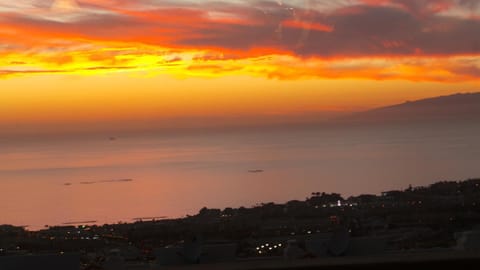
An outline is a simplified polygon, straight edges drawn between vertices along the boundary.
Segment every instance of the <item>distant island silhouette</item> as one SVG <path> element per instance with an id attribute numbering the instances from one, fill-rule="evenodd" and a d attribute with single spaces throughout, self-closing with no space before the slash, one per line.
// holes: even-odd
<path id="1" fill-rule="evenodd" d="M 335 118 L 334 121 L 338 123 L 354 123 L 358 124 L 375 123 L 430 123 L 443 122 L 452 120 L 459 121 L 475 121 L 480 120 L 480 92 L 474 93 L 460 93 L 452 95 L 435 97 L 412 101 L 407 101 L 403 103 L 389 106 L 382 107 Z"/>

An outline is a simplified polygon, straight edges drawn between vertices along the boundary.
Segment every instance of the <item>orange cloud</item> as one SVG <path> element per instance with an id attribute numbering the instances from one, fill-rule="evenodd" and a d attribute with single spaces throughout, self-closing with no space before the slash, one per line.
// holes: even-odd
<path id="1" fill-rule="evenodd" d="M 275 1 L 265 1 L 256 3 L 223 1 L 211 2 L 203 5 L 184 2 L 162 2 L 123 0 L 83 0 L 74 8 L 60 11 L 50 10 L 48 5 L 24 7 L 14 3 L 0 5 L 0 34 L 3 42 L 0 46 L 0 77 L 6 77 L 39 73 L 75 73 L 86 74 L 122 71 L 145 72 L 152 74 L 172 74 L 176 76 L 220 76 L 233 73 L 284 79 L 319 78 L 352 78 L 448 81 L 477 80 L 476 74 L 480 64 L 477 59 L 480 53 L 480 21 L 466 15 L 476 7 L 473 2 L 444 0 L 426 1 L 384 0 L 362 0 L 363 4 L 339 5 L 323 9 L 319 7 L 279 4 Z M 444 12 L 454 12 L 463 16 L 445 16 Z M 467 63 L 462 61 L 468 58 L 473 60 Z"/>
<path id="2" fill-rule="evenodd" d="M 334 27 L 333 27 L 329 25 L 319 23 L 307 22 L 295 20 L 287 20 L 282 23 L 285 27 L 304 29 L 309 30 L 314 30 L 322 32 L 330 32 L 334 31 Z"/>

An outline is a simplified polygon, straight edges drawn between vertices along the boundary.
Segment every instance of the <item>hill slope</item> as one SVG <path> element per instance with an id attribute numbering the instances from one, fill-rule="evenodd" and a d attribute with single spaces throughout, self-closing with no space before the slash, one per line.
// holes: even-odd
<path id="1" fill-rule="evenodd" d="M 467 121 L 478 120 L 480 125 L 480 93 L 465 93 L 463 94 L 456 94 L 448 96 L 443 96 L 413 101 L 408 101 L 404 103 L 386 107 L 383 107 L 339 118 L 336 120 L 341 122 L 368 123 L 425 122 L 461 121 Z"/>

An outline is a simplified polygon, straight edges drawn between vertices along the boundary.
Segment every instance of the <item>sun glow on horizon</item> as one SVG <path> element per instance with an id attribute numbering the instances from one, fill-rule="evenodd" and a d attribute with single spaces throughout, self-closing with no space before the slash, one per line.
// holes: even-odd
<path id="1" fill-rule="evenodd" d="M 427 3 L 414 7 L 394 1 L 376 1 L 358 0 L 351 3 L 336 1 L 305 4 L 306 1 L 266 1 L 253 6 L 244 0 L 203 3 L 180 1 L 174 3 L 145 1 L 93 0 L 69 0 L 46 2 L 23 0 L 14 3 L 0 0 L 0 126 L 22 123 L 71 123 L 144 119 L 189 118 L 197 116 L 219 118 L 273 115 L 294 116 L 334 111 L 354 111 L 436 95 L 479 90 L 480 79 L 480 33 L 479 8 L 450 0 L 440 6 Z"/>

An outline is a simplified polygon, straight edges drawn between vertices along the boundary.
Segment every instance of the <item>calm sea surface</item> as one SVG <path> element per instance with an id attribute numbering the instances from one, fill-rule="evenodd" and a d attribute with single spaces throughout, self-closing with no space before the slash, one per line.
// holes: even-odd
<path id="1" fill-rule="evenodd" d="M 93 221 L 104 223 L 127 221 L 141 217 L 178 217 L 196 213 L 204 206 L 214 208 L 250 206 L 263 202 L 284 202 L 294 199 L 303 199 L 315 191 L 338 192 L 346 197 L 363 193 L 378 193 L 385 190 L 405 188 L 409 185 L 424 185 L 443 180 L 458 180 L 480 177 L 480 128 L 475 125 L 452 125 L 440 127 L 311 128 L 307 129 L 202 133 L 175 135 L 158 134 L 119 136 L 114 140 L 101 136 L 91 136 L 87 138 L 22 140 L 4 140 L 0 142 L 0 224 L 29 225 L 31 229 L 68 222 Z M 248 170 L 264 170 L 254 174 Z"/>

